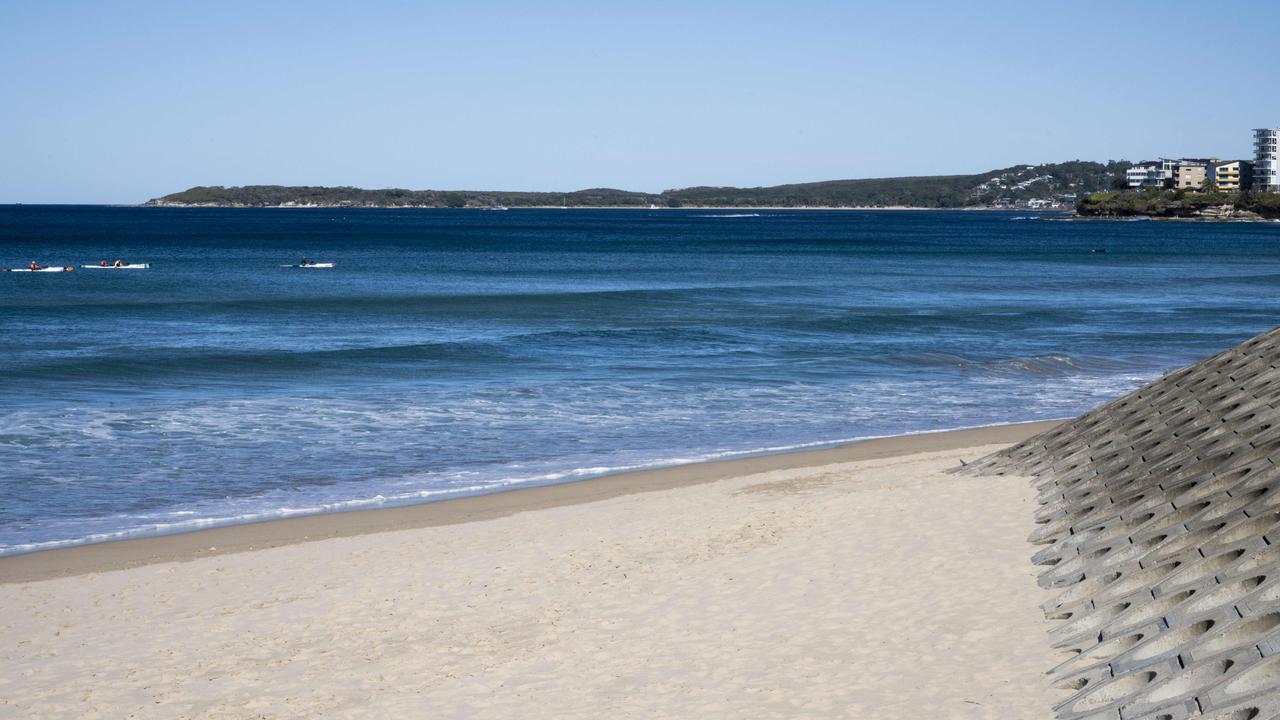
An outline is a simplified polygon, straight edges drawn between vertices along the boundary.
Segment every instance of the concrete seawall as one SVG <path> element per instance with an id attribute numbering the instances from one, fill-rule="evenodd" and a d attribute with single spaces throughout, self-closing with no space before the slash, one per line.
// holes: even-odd
<path id="1" fill-rule="evenodd" d="M 1019 444 L 955 471 L 975 475 L 1024 475 L 1036 479 L 1040 505 L 1031 542 L 1041 547 L 1032 560 L 1045 568 L 1038 581 L 1055 595 L 1042 606 L 1048 617 L 1061 621 L 1051 640 L 1067 657 L 1050 675 L 1055 686 L 1073 693 L 1056 708 L 1058 717 L 1160 720 L 1200 717 L 1228 720 L 1280 718 L 1280 546 L 1280 375 L 1280 332 L 1277 328 Z"/>

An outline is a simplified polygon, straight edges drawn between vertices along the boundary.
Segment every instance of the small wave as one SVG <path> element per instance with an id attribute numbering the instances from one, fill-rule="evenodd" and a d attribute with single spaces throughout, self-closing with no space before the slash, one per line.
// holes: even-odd
<path id="1" fill-rule="evenodd" d="M 1032 375 L 1057 375 L 1084 369 L 1081 362 L 1072 356 L 1061 354 L 1050 354 L 1037 356 L 1009 358 L 982 363 L 982 368 L 995 372 L 1003 372 Z"/>
<path id="2" fill-rule="evenodd" d="M 999 375 L 1022 375 L 1036 377 L 1062 376 L 1093 372 L 1110 372 L 1130 368 L 1129 364 L 1117 359 L 1089 356 L 1076 356 L 1065 354 L 1050 354 L 989 359 L 978 359 L 957 354 L 944 352 L 925 352 L 909 355 L 896 355 L 885 358 L 886 365 L 898 365 L 910 367 L 931 367 L 946 368 Z"/>
<path id="3" fill-rule="evenodd" d="M 717 461 L 829 448 L 884 438 L 1000 426 L 1011 423 L 998 422 L 877 435 L 861 435 L 793 444 L 761 446 L 747 449 L 712 451 L 612 466 L 588 466 L 460 486 L 419 489 L 398 493 L 379 493 L 366 497 L 310 504 L 287 506 L 223 515 L 192 517 L 197 511 L 175 510 L 165 514 L 172 520 L 139 524 L 116 531 L 92 533 L 77 537 L 25 543 L 0 544 L 0 557 L 17 555 L 53 549 L 120 540 L 169 535 L 222 527 L 298 517 L 355 511 L 373 508 L 414 505 L 472 496 L 491 494 L 522 487 L 532 487 L 593 479 L 622 473 L 669 468 L 709 461 Z M 1066 418 L 1041 418 L 1027 421 L 1060 420 Z M 139 515 L 131 519 L 137 524 Z"/>
<path id="4" fill-rule="evenodd" d="M 345 367 L 378 368 L 389 370 L 396 368 L 418 368 L 440 364 L 465 365 L 508 358 L 510 350 L 498 342 L 458 340 L 448 341 L 311 350 L 267 350 L 234 352 L 219 348 L 177 348 L 155 349 L 145 354 L 114 352 L 108 354 L 47 360 L 41 359 L 26 365 L 11 365 L 7 370 L 14 378 L 20 374 L 27 379 L 93 381 L 110 378 L 118 382 L 161 378 L 244 378 L 246 373 L 260 374 L 310 372 Z"/>
<path id="5" fill-rule="evenodd" d="M 453 318 L 501 313 L 561 312 L 568 307 L 579 307 L 584 303 L 601 304 L 612 303 L 621 307 L 632 307 L 635 303 L 679 301 L 692 293 L 731 291 L 759 291 L 788 285 L 733 282 L 710 282 L 703 284 L 669 284 L 640 287 L 607 287 L 557 288 L 544 290 L 506 291 L 500 288 L 489 291 L 467 290 L 449 293 L 363 294 L 280 297 L 183 299 L 166 296 L 84 300 L 62 296 L 36 302 L 31 298 L 13 299 L 0 296 L 0 308 L 16 311 L 51 311 L 60 308 L 76 308 L 83 313 L 95 313 L 116 319 L 123 313 L 179 313 L 188 314 L 226 313 L 249 314 L 257 318 L 300 314 L 346 317 L 372 314 L 409 317 L 430 316 Z"/>

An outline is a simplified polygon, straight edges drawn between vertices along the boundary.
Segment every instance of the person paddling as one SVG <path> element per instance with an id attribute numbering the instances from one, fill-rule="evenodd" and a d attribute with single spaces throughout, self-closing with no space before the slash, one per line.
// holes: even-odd
<path id="1" fill-rule="evenodd" d="M 29 269 L 33 271 L 37 271 L 42 269 L 42 266 L 37 263 L 36 261 L 32 261 L 29 266 Z"/>
<path id="2" fill-rule="evenodd" d="M 123 264 L 122 259 L 118 258 L 115 262 L 114 265 L 115 268 L 119 268 L 123 267 Z"/>

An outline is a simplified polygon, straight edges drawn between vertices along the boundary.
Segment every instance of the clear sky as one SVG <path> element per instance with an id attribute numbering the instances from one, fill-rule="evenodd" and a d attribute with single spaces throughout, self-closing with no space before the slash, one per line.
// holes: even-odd
<path id="1" fill-rule="evenodd" d="M 447 189 L 567 190 L 603 186 L 652 191 L 701 184 L 752 186 L 840 178 L 977 172 L 1021 163 L 1183 156 L 1249 156 L 1253 127 L 1280 126 L 1280 3 L 1164 0 L 808 2 L 350 2 L 127 2 L 0 2 L 0 202 L 136 202 L 196 185 L 300 184 Z"/>

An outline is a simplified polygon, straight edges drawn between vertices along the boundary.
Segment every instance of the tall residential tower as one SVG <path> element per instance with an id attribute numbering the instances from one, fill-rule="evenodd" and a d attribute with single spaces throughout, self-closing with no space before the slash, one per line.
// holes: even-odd
<path id="1" fill-rule="evenodd" d="M 1280 192 L 1280 152 L 1277 147 L 1280 136 L 1280 128 L 1254 129 L 1256 160 L 1254 167 L 1253 184 L 1254 189 L 1261 192 Z"/>

